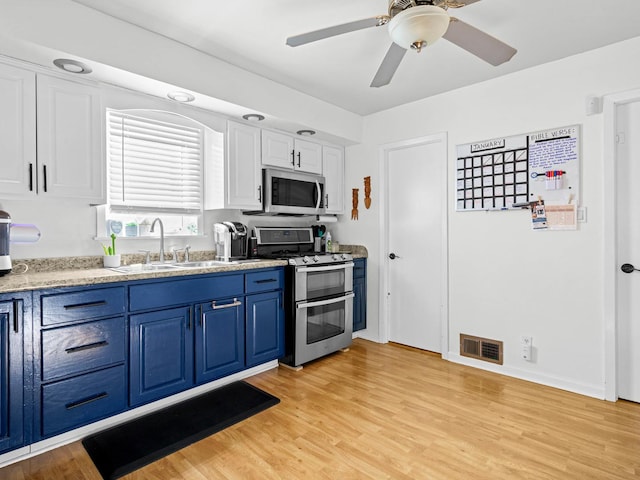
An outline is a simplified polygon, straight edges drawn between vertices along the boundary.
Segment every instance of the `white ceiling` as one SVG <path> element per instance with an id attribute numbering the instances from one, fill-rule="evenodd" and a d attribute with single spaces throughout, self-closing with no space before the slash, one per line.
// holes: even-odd
<path id="1" fill-rule="evenodd" d="M 388 0 L 110 0 L 73 0 L 81 4 L 173 39 L 237 66 L 358 114 L 365 115 L 447 91 L 600 47 L 640 35 L 640 0 L 618 0 L 611 2 L 600 0 L 483 0 L 460 9 L 450 10 L 451 14 L 515 47 L 519 51 L 510 62 L 495 68 L 445 40 L 441 40 L 419 53 L 408 52 L 390 84 L 377 89 L 368 87 L 391 42 L 385 26 L 350 33 L 294 48 L 285 45 L 286 37 L 326 27 L 387 13 Z"/>

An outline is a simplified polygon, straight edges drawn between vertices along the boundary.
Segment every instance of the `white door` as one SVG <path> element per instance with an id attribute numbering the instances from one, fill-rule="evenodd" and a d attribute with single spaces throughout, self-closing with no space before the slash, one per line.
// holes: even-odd
<path id="1" fill-rule="evenodd" d="M 387 306 L 388 340 L 434 352 L 443 352 L 443 339 L 446 332 L 446 189 L 446 135 L 439 135 L 383 147 L 383 158 L 386 181 L 386 216 L 383 222 L 387 235 L 386 242 Z"/>
<path id="2" fill-rule="evenodd" d="M 617 132 L 618 136 L 617 157 L 617 184 L 616 188 L 617 220 L 617 262 L 618 266 L 617 289 L 617 357 L 618 397 L 640 403 L 640 271 L 623 272 L 621 266 L 628 263 L 640 269 L 640 218 L 637 213 L 640 202 L 640 164 L 637 160 L 640 156 L 640 101 L 618 106 L 617 113 Z"/>

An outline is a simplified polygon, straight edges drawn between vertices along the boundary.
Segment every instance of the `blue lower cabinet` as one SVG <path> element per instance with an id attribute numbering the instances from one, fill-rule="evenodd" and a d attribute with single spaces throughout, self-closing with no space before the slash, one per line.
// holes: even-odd
<path id="1" fill-rule="evenodd" d="M 244 328 L 245 318 L 243 301 L 244 297 L 213 301 L 198 305 L 196 309 L 197 323 L 196 329 L 195 366 L 196 383 L 202 383 L 217 379 L 245 369 L 244 355 Z"/>
<path id="2" fill-rule="evenodd" d="M 366 328 L 367 324 L 366 320 L 367 316 L 367 312 L 366 269 L 366 259 L 354 259 L 354 266 L 353 291 L 354 294 L 353 305 L 353 331 L 362 330 Z"/>
<path id="3" fill-rule="evenodd" d="M 12 299 L 7 296 L 0 296 L 0 452 L 23 446 L 25 440 L 24 429 L 24 413 L 23 404 L 24 399 L 23 388 L 24 376 L 23 367 L 25 363 L 23 359 L 23 330 L 24 326 L 23 315 L 25 304 L 24 299 Z"/>
<path id="4" fill-rule="evenodd" d="M 284 316 L 282 294 L 281 290 L 246 296 L 246 366 L 249 367 L 280 358 L 284 355 Z"/>
<path id="5" fill-rule="evenodd" d="M 126 390 L 126 374 L 124 364 L 42 386 L 42 436 L 47 437 L 99 420 L 118 413 L 126 409 L 127 405 Z"/>
<path id="6" fill-rule="evenodd" d="M 193 372 L 194 358 L 192 309 L 188 307 L 176 308 L 130 316 L 130 406 L 137 406 L 188 389 L 194 385 Z"/>

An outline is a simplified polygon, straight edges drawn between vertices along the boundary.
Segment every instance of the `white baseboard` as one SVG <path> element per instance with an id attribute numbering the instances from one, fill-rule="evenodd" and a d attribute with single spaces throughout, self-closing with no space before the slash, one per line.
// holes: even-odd
<path id="1" fill-rule="evenodd" d="M 448 356 L 448 360 L 452 362 L 500 374 L 567 391 L 603 400 L 605 399 L 605 390 L 604 385 L 596 385 L 577 382 L 573 380 L 550 375 L 540 374 L 522 369 L 480 361 L 473 359 L 461 356 L 457 353 L 449 352 Z"/>
<path id="2" fill-rule="evenodd" d="M 232 382 L 243 379 L 277 367 L 279 363 L 275 360 L 228 376 L 151 403 L 136 408 L 108 418 L 41 441 L 0 455 L 0 468 L 13 463 L 24 460 L 81 439 L 87 436 L 143 415 L 166 407 L 215 389 Z"/>

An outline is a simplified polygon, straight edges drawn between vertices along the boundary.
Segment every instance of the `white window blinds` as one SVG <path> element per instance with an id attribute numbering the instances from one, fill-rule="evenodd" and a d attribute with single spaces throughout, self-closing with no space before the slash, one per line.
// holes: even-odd
<path id="1" fill-rule="evenodd" d="M 203 133 L 202 129 L 111 110 L 107 113 L 109 203 L 113 207 L 123 207 L 129 210 L 173 212 L 186 214 L 200 212 L 202 208 Z"/>

